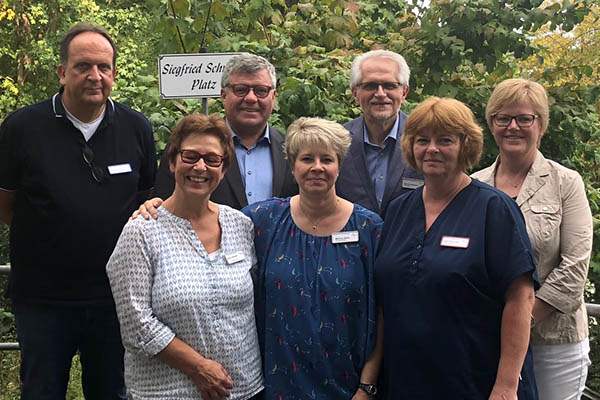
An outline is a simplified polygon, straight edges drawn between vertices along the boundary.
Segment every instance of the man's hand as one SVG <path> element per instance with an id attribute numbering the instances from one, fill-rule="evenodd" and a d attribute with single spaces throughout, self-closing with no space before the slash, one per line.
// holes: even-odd
<path id="1" fill-rule="evenodd" d="M 146 201 L 134 212 L 130 218 L 130 220 L 136 219 L 140 214 L 144 219 L 149 220 L 150 216 L 154 219 L 158 218 L 157 208 L 164 202 L 161 198 L 156 197 Z"/>
<path id="2" fill-rule="evenodd" d="M 366 393 L 367 392 L 361 389 L 357 389 L 356 393 L 354 395 L 351 400 L 371 400 L 375 398 Z"/>
<path id="3" fill-rule="evenodd" d="M 233 388 L 233 383 L 230 377 L 224 368 L 219 363 L 209 359 L 205 359 L 202 364 L 198 368 L 195 374 L 190 377 L 202 393 L 202 397 L 209 400 L 219 400 L 230 395 L 228 390 Z"/>

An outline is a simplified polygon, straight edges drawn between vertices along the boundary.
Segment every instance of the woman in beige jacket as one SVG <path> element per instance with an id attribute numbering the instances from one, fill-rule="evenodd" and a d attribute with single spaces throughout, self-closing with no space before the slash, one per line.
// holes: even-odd
<path id="1" fill-rule="evenodd" d="M 549 108 L 546 92 L 540 84 L 523 79 L 508 79 L 498 85 L 489 99 L 486 110 L 486 119 L 499 149 L 499 156 L 491 166 L 472 175 L 473 177 L 500 189 L 516 200 L 525 218 L 528 232 L 535 254 L 541 287 L 536 293 L 536 300 L 533 308 L 531 342 L 534 359 L 534 369 L 541 400 L 567 400 L 580 398 L 585 384 L 589 360 L 588 324 L 583 295 L 592 245 L 592 218 L 582 179 L 578 173 L 544 157 L 538 149 L 549 120 Z"/>

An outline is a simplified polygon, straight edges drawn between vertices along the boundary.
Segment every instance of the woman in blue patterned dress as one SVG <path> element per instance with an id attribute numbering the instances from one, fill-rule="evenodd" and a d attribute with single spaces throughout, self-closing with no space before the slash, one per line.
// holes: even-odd
<path id="1" fill-rule="evenodd" d="M 125 380 L 129 399 L 191 399 L 217 400 L 228 396 L 230 400 L 262 399 L 263 384 L 259 349 L 253 309 L 253 284 L 250 271 L 256 262 L 252 241 L 253 235 L 252 222 L 239 211 L 212 202 L 208 199 L 223 177 L 235 153 L 230 132 L 224 121 L 216 116 L 193 114 L 182 119 L 171 135 L 169 145 L 169 166 L 175 177 L 176 184 L 174 192 L 157 211 L 161 218 L 146 220 L 141 218 L 128 222 L 106 267 L 117 309 L 125 352 Z"/>
<path id="2" fill-rule="evenodd" d="M 299 195 L 283 199 L 277 198 L 249 205 L 242 210 L 255 224 L 255 244 L 258 260 L 258 276 L 255 296 L 258 333 L 263 353 L 266 399 L 282 400 L 295 399 L 369 399 L 374 393 L 380 359 L 380 343 L 375 352 L 377 315 L 374 300 L 373 268 L 375 252 L 379 242 L 382 223 L 380 216 L 336 196 L 335 185 L 341 164 L 350 146 L 350 134 L 339 124 L 318 118 L 300 118 L 289 127 L 285 143 L 285 152 L 299 187 Z"/>

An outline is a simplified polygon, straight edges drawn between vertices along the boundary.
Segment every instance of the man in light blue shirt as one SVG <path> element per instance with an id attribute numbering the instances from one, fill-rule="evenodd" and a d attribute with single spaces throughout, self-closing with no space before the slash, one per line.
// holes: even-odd
<path id="1" fill-rule="evenodd" d="M 336 185 L 337 194 L 383 216 L 390 201 L 407 191 L 420 186 L 423 182 L 421 174 L 406 165 L 402 159 L 400 141 L 407 116 L 400 109 L 409 92 L 410 69 L 401 55 L 387 50 L 374 50 L 359 56 L 354 60 L 351 69 L 350 85 L 356 102 L 363 109 L 363 115 L 345 124 L 345 128 L 349 130 L 352 136 L 351 147 L 342 167 Z"/>
<path id="2" fill-rule="evenodd" d="M 276 76 L 274 66 L 263 57 L 247 53 L 243 53 L 230 59 L 224 69 L 221 82 L 221 93 L 226 119 L 233 135 L 236 157 L 229 167 L 224 178 L 211 196 L 212 201 L 239 209 L 249 204 L 273 197 L 287 197 L 299 193 L 282 149 L 284 134 L 267 124 L 275 103 L 276 93 Z M 174 180 L 168 166 L 168 160 L 163 155 L 155 186 L 155 195 L 164 199 L 170 196 L 174 187 Z"/>

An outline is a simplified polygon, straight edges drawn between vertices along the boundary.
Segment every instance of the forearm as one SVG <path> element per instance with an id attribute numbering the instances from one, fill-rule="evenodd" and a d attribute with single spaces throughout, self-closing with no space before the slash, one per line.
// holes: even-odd
<path id="1" fill-rule="evenodd" d="M 361 372 L 360 382 L 368 384 L 376 384 L 382 359 L 383 351 L 383 333 L 384 323 L 382 311 L 378 309 L 377 316 L 377 335 L 376 344 L 373 350 L 365 364 Z"/>
<path id="2" fill-rule="evenodd" d="M 189 377 L 193 377 L 197 375 L 206 359 L 199 354 L 189 345 L 175 336 L 172 341 L 161 351 L 155 355 L 155 358 L 168 365 L 180 371 Z"/>
<path id="3" fill-rule="evenodd" d="M 493 394 L 501 395 L 505 392 L 507 397 L 516 395 L 520 374 L 526 354 L 529 342 L 530 326 L 530 320 L 534 299 L 533 287 L 530 276 L 521 276 L 515 280 L 509 289 L 506 297 L 506 301 L 502 317 L 501 334 L 501 353 Z"/>
<path id="4" fill-rule="evenodd" d="M 14 204 L 16 193 L 15 191 L 8 191 L 0 188 L 0 221 L 6 224 L 6 225 L 10 225 L 12 221 L 13 216 Z"/>

